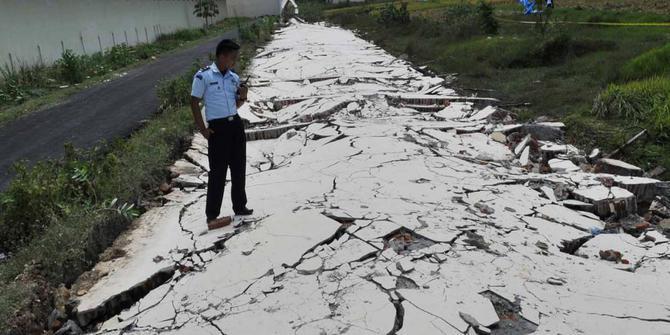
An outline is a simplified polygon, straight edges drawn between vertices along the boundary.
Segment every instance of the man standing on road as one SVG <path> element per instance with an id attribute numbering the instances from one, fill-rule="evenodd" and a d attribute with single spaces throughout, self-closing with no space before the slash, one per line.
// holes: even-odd
<path id="1" fill-rule="evenodd" d="M 237 113 L 237 108 L 243 105 L 247 98 L 248 89 L 245 84 L 240 84 L 240 78 L 232 69 L 238 57 L 240 46 L 230 39 L 224 39 L 217 45 L 215 62 L 197 72 L 193 79 L 191 96 L 191 108 L 196 125 L 201 133 L 208 141 L 209 172 L 207 189 L 206 212 L 208 228 L 215 229 L 231 224 L 231 217 L 219 217 L 223 197 L 227 171 L 230 167 L 232 184 L 231 193 L 233 208 L 236 215 L 250 215 L 254 211 L 246 207 L 247 200 L 245 191 L 246 141 L 243 122 Z M 203 120 L 200 105 L 203 100 L 208 127 Z"/>

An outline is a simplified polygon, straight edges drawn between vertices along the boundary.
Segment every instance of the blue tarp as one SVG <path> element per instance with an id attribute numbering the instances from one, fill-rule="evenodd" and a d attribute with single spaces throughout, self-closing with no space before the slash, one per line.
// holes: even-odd
<path id="1" fill-rule="evenodd" d="M 519 0 L 519 2 L 524 8 L 524 15 L 527 15 L 539 13 L 540 11 L 537 10 L 535 1 L 533 0 Z M 553 0 L 546 0 L 546 7 L 549 8 L 553 8 Z"/>
<path id="2" fill-rule="evenodd" d="M 533 14 L 537 12 L 536 5 L 534 0 L 519 0 L 520 4 L 524 7 L 524 15 L 526 15 Z"/>

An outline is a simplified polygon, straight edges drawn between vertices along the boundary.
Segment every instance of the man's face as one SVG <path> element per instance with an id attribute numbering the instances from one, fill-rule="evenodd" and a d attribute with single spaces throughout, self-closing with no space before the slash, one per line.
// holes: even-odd
<path id="1" fill-rule="evenodd" d="M 223 53 L 218 56 L 218 62 L 223 65 L 228 69 L 233 68 L 237 60 L 239 53 L 238 51 L 230 51 L 232 52 Z"/>

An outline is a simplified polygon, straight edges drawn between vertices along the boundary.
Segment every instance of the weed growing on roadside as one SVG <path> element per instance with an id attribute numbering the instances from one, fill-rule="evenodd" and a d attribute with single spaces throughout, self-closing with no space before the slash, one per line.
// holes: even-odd
<path id="1" fill-rule="evenodd" d="M 117 45 L 113 47 L 108 51 L 107 58 L 110 64 L 115 68 L 119 68 L 124 67 L 136 61 L 136 59 L 133 54 L 132 49 L 125 44 Z"/>
<path id="2" fill-rule="evenodd" d="M 74 53 L 71 49 L 67 49 L 62 55 L 61 59 L 56 63 L 59 70 L 61 79 L 66 82 L 70 84 L 74 84 L 83 82 L 84 76 L 84 68 L 82 58 Z"/>
<path id="3" fill-rule="evenodd" d="M 42 95 L 45 89 L 49 87 L 53 81 L 50 77 L 51 73 L 50 69 L 41 63 L 31 65 L 21 64 L 17 69 L 13 70 L 8 66 L 0 67 L 0 105 L 5 104 L 19 104 L 31 97 Z"/>
<path id="4" fill-rule="evenodd" d="M 247 42 L 255 42 L 264 41 L 268 39 L 271 35 L 277 22 L 275 17 L 265 17 L 255 21 L 251 24 L 243 25 L 238 25 L 238 29 L 240 36 L 240 40 Z"/>
<path id="5" fill-rule="evenodd" d="M 19 77 L 17 73 L 13 72 L 6 64 L 5 67 L 0 69 L 0 73 L 2 76 L 0 83 L 0 103 L 11 103 L 16 104 L 20 103 L 24 101 L 28 94 L 20 84 Z"/>
<path id="6" fill-rule="evenodd" d="M 197 72 L 200 67 L 198 61 L 195 61 L 190 71 L 179 77 L 173 79 L 165 80 L 159 83 L 157 90 L 160 101 L 160 109 L 163 110 L 172 108 L 176 108 L 188 105 L 190 102 L 190 96 L 192 79 L 193 73 Z"/>

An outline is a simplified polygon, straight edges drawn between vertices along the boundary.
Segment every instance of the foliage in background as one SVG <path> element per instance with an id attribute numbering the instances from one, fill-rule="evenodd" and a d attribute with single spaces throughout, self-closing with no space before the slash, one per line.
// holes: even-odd
<path id="1" fill-rule="evenodd" d="M 70 84 L 74 84 L 81 83 L 84 78 L 84 64 L 83 57 L 76 55 L 72 50 L 67 49 L 62 55 L 61 59 L 56 62 L 56 66 L 57 66 L 59 70 L 60 78 L 65 82 Z"/>
<path id="2" fill-rule="evenodd" d="M 159 99 L 160 110 L 177 108 L 190 105 L 190 95 L 193 76 L 201 67 L 200 61 L 196 60 L 192 65 L 191 69 L 177 78 L 162 81 L 158 86 L 157 90 Z"/>
<path id="3" fill-rule="evenodd" d="M 218 5 L 215 0 L 197 0 L 196 4 L 194 5 L 194 9 L 193 14 L 205 20 L 205 28 L 209 27 L 210 23 L 210 20 L 217 16 L 219 13 Z"/>
<path id="4" fill-rule="evenodd" d="M 407 2 L 402 2 L 398 7 L 392 2 L 390 2 L 380 10 L 377 14 L 377 20 L 381 23 L 387 26 L 396 25 L 401 25 L 406 24 L 410 22 L 410 16 L 409 12 L 407 8 Z"/>
<path id="5" fill-rule="evenodd" d="M 494 35 L 498 33 L 499 25 L 497 21 L 494 16 L 494 10 L 492 5 L 486 1 L 480 0 L 477 9 L 479 19 L 479 23 L 482 30 L 484 34 L 490 35 Z"/>
<path id="6" fill-rule="evenodd" d="M 266 41 L 270 38 L 278 18 L 270 16 L 257 19 L 253 23 L 244 25 L 239 25 L 238 30 L 240 35 L 240 39 L 245 42 L 249 42 L 253 43 Z"/>

